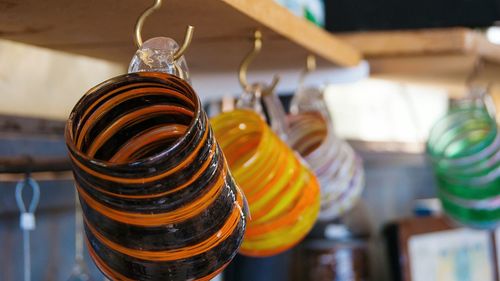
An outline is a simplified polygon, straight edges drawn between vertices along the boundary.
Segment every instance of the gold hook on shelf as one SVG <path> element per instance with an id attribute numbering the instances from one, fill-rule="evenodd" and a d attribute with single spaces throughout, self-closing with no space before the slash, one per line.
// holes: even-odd
<path id="1" fill-rule="evenodd" d="M 307 75 L 316 70 L 317 67 L 316 58 L 314 55 L 311 54 L 307 56 L 306 60 L 306 64 L 304 70 L 301 72 L 299 80 L 299 84 L 298 89 L 300 89 L 303 87 L 305 79 L 307 76 Z"/>
<path id="2" fill-rule="evenodd" d="M 138 49 L 143 45 L 142 34 L 142 29 L 145 21 L 147 17 L 160 8 L 162 4 L 162 0 L 155 0 L 153 5 L 145 10 L 140 16 L 137 20 L 135 27 L 135 32 L 134 41 Z M 174 60 L 178 60 L 185 52 L 189 46 L 192 40 L 194 31 L 194 26 L 189 25 L 186 30 L 184 41 L 182 45 L 176 52 L 173 57 Z"/>
<path id="3" fill-rule="evenodd" d="M 255 58 L 260 52 L 262 48 L 262 34 L 260 30 L 256 30 L 254 33 L 254 45 L 252 50 L 250 51 L 242 62 L 239 68 L 239 81 L 244 90 L 248 90 L 252 87 L 248 82 L 247 78 L 248 68 Z M 279 76 L 275 75 L 270 85 L 266 87 L 263 92 L 268 93 L 272 93 L 276 87 L 280 80 Z"/>

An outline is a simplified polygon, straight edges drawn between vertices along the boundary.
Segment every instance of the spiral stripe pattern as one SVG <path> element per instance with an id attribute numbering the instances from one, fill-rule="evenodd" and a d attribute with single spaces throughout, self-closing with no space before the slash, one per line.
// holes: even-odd
<path id="1" fill-rule="evenodd" d="M 237 182 L 244 190 L 249 206 L 251 216 L 240 252 L 245 255 L 259 257 L 274 255 L 286 251 L 302 240 L 312 227 L 317 217 L 319 210 L 319 185 L 313 173 L 309 170 L 286 144 L 275 134 L 271 130 L 258 114 L 252 111 L 239 109 L 231 112 L 220 114 L 211 120 L 215 134 L 227 159 L 232 172 Z"/>
<path id="2" fill-rule="evenodd" d="M 288 116 L 289 130 L 288 141 L 293 148 L 303 157 L 315 172 L 321 184 L 321 211 L 319 215 L 319 219 L 325 221 L 331 220 L 336 218 L 353 207 L 360 197 L 364 186 L 364 172 L 361 159 L 354 151 L 349 144 L 335 136 L 326 119 L 319 111 L 307 111 Z"/>
<path id="3" fill-rule="evenodd" d="M 66 139 L 83 212 L 87 244 L 92 258 L 101 271 L 111 280 L 209 280 L 224 268 L 238 252 L 246 226 L 244 197 L 233 179 L 197 96 L 189 84 L 175 76 L 162 73 L 142 72 L 115 77 L 91 89 L 77 104 L 71 114 L 66 127 Z"/>
<path id="4" fill-rule="evenodd" d="M 431 159 L 439 188 L 438 193 L 446 214 L 459 223 L 471 227 L 487 229 L 493 229 L 500 226 L 500 131 L 495 121 L 483 107 L 469 105 L 461 108 L 454 108 L 445 116 L 436 122 L 430 133 L 427 145 L 427 151 Z"/>

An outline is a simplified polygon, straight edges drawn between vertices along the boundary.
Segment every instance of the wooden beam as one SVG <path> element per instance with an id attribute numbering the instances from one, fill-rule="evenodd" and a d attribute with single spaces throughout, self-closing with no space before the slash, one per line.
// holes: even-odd
<path id="1" fill-rule="evenodd" d="M 348 44 L 317 27 L 313 24 L 303 19 L 297 20 L 291 20 L 289 11 L 274 1 L 262 0 L 222 0 L 246 15 L 282 36 L 302 46 L 309 51 L 318 55 L 323 58 L 342 66 L 354 66 L 358 64 L 362 55 Z"/>
<path id="2" fill-rule="evenodd" d="M 412 55 L 421 55 L 441 53 L 460 53 L 464 51 L 470 43 L 470 30 L 466 28 L 445 28 L 443 29 L 428 29 L 404 31 L 363 32 L 350 33 L 339 35 L 338 37 L 362 52 L 366 57 L 389 56 Z"/>
<path id="3" fill-rule="evenodd" d="M 144 25 L 143 38 L 147 39 L 156 36 L 172 37 L 179 41 L 183 38 L 186 25 L 190 24 L 196 27 L 193 41 L 186 55 L 191 70 L 195 72 L 219 72 L 236 70 L 242 59 L 251 47 L 250 39 L 254 29 L 261 28 L 264 35 L 263 51 L 251 69 L 300 69 L 307 54 L 315 54 L 320 58 L 319 63 L 324 65 L 335 64 L 342 66 L 356 66 L 362 57 L 358 51 L 329 33 L 294 15 L 272 0 L 169 0 L 164 2 L 163 7 L 149 17 Z M 135 21 L 139 15 L 153 1 L 121 0 L 78 0 L 72 1 L 50 0 L 18 0 L 9 5 L 0 5 L 0 38 L 22 42 L 44 47 L 108 60 L 127 65 L 136 49 L 132 39 Z"/>
<path id="4" fill-rule="evenodd" d="M 466 55 L 478 55 L 483 59 L 497 63 L 500 63 L 500 46 L 489 42 L 483 33 L 466 28 L 459 28 L 423 29 L 419 30 L 395 31 L 371 32 L 363 32 L 338 35 L 339 38 L 348 43 L 362 52 L 364 56 L 372 58 L 379 57 L 412 56 L 434 55 L 438 54 L 443 55 L 459 54 Z"/>
<path id="5" fill-rule="evenodd" d="M 468 89 L 466 81 L 475 66 L 476 59 L 476 55 L 466 54 L 467 55 L 457 54 L 453 55 L 404 56 L 398 57 L 379 57 L 369 59 L 371 67 L 372 77 L 381 79 L 440 87 L 446 89 L 451 98 L 460 98 L 467 94 Z M 489 61 L 486 61 L 484 65 L 479 71 L 474 81 L 484 85 L 490 85 L 490 92 L 496 107 L 498 120 L 500 123 L 500 64 Z"/>

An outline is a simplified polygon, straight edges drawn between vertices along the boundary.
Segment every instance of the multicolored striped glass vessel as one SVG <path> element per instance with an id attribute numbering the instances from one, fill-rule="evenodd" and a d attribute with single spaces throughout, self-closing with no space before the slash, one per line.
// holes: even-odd
<path id="1" fill-rule="evenodd" d="M 433 164 L 439 188 L 439 195 L 445 211 L 450 217 L 462 224 L 478 228 L 497 228 L 500 224 L 500 131 L 494 119 L 490 116 L 485 107 L 471 105 L 453 109 L 445 116 L 436 123 L 431 131 L 427 145 L 428 152 Z"/>
<path id="2" fill-rule="evenodd" d="M 251 110 L 238 109 L 230 112 L 220 114 L 211 120 L 214 131 L 236 180 L 244 191 L 248 201 L 251 216 L 240 252 L 245 255 L 259 257 L 269 256 L 278 254 L 289 249 L 301 241 L 310 230 L 315 222 L 319 211 L 319 185 L 313 173 L 302 163 L 300 159 L 269 127 L 258 114 Z"/>
<path id="3" fill-rule="evenodd" d="M 335 135 L 331 118 L 323 96 L 323 92 L 317 88 L 300 88 L 293 98 L 291 104 L 291 113 L 288 117 L 288 142 L 305 160 L 315 173 L 321 184 L 321 211 L 318 219 L 325 221 L 333 220 L 352 208 L 360 199 L 364 185 L 364 171 L 361 159 L 355 152 L 349 144 Z"/>
<path id="4" fill-rule="evenodd" d="M 245 229 L 245 199 L 232 178 L 224 157 L 214 137 L 207 118 L 193 89 L 183 80 L 173 75 L 153 72 L 142 72 L 115 77 L 91 89 L 78 103 L 73 110 L 66 127 L 66 142 L 69 150 L 84 216 L 86 239 L 91 257 L 103 273 L 111 280 L 209 280 L 223 269 L 235 255 L 240 247 Z"/>
<path id="5" fill-rule="evenodd" d="M 304 159 L 314 171 L 321 185 L 321 211 L 319 217 L 320 220 L 327 221 L 333 220 L 352 208 L 357 203 L 361 196 L 364 185 L 364 171 L 361 159 L 355 152 L 348 143 L 336 137 L 332 132 L 331 128 L 320 114 L 316 112 L 307 112 L 289 116 L 289 130 L 288 139 L 290 144 Z"/>

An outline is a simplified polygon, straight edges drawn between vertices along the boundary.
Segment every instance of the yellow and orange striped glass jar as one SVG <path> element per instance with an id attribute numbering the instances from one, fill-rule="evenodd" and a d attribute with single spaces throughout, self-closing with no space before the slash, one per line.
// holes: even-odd
<path id="1" fill-rule="evenodd" d="M 211 120 L 216 137 L 225 155 L 232 172 L 238 184 L 244 191 L 248 201 L 251 217 L 249 221 L 240 253 L 250 256 L 263 257 L 278 254 L 291 248 L 303 239 L 315 223 L 320 207 L 320 197 L 319 184 L 313 174 L 301 161 L 299 157 L 274 133 L 258 114 L 250 110 L 239 109 L 229 112 L 220 114 Z"/>
<path id="2" fill-rule="evenodd" d="M 169 74 L 149 72 L 142 72 L 115 77 L 91 89 L 77 104 L 71 114 L 66 127 L 66 140 L 73 166 L 74 174 L 83 211 L 87 245 L 91 256 L 101 271 L 111 280 L 209 280 L 221 271 L 236 254 L 241 244 L 246 225 L 244 197 L 232 177 L 223 154 L 217 144 L 206 116 L 194 91 L 184 80 Z"/>

